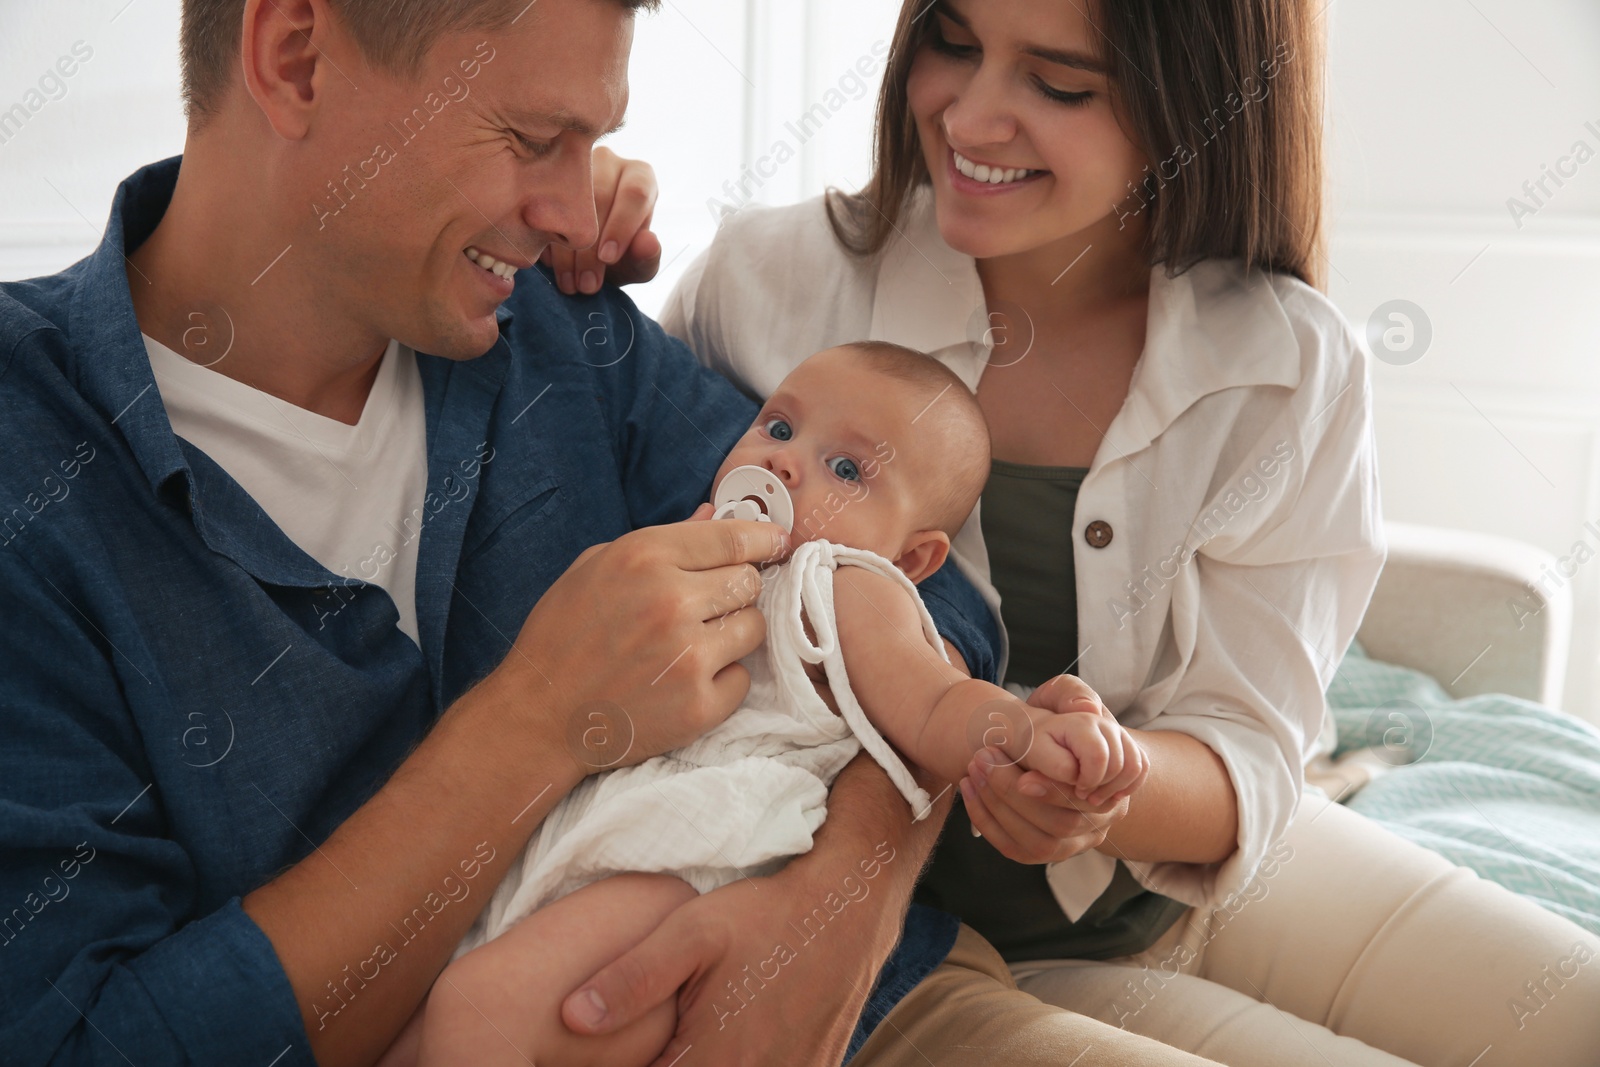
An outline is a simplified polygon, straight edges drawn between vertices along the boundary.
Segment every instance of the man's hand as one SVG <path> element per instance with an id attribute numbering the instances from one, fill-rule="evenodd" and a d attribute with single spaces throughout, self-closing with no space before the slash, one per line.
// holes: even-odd
<path id="1" fill-rule="evenodd" d="M 948 790 L 935 797 L 930 817 L 917 822 L 888 776 L 863 752 L 844 768 L 830 792 L 828 819 L 818 830 L 811 849 L 768 878 L 744 879 L 687 902 L 642 943 L 585 982 L 563 1004 L 562 1020 L 577 1033 L 615 1030 L 676 995 L 679 1019 L 676 1035 L 651 1067 L 667 1067 L 693 1047 L 682 1065 L 836 1067 L 843 1055 L 879 972 L 901 934 L 913 887 L 952 803 Z M 599 1026 L 589 1025 L 583 1007 L 592 988 L 607 1008 Z M 938 788 L 931 776 L 912 768 L 920 786 Z"/>
<path id="2" fill-rule="evenodd" d="M 636 530 L 584 552 L 533 607 L 512 648 L 490 679 L 511 706 L 533 707 L 565 724 L 567 748 L 584 773 L 632 764 L 689 743 L 733 712 L 748 691 L 749 674 L 737 661 L 757 648 L 765 638 L 765 621 L 752 606 L 762 585 L 756 565 L 783 557 L 788 551 L 787 535 L 770 523 L 727 521 L 689 522 Z"/>
<path id="3" fill-rule="evenodd" d="M 650 281 L 659 270 L 662 248 L 659 238 L 649 229 L 659 190 L 653 170 L 647 163 L 621 158 L 609 149 L 597 145 L 592 154 L 592 179 L 601 234 L 593 246 L 577 251 L 552 243 L 539 258 L 555 272 L 558 289 L 567 294 L 597 292 L 606 278 L 608 267 L 612 281 L 618 285 Z"/>
<path id="4" fill-rule="evenodd" d="M 404 916 L 456 870 L 477 870 L 493 887 L 552 807 L 586 774 L 681 747 L 733 712 L 748 690 L 748 673 L 736 662 L 764 640 L 765 623 L 752 605 L 761 583 L 754 564 L 786 553 L 787 537 L 772 524 L 726 520 L 644 528 L 585 551 L 536 603 L 502 664 L 450 706 L 391 778 L 308 857 L 243 898 L 242 907 L 272 943 L 293 991 L 319 1064 L 373 1063 L 399 1033 L 481 907 L 482 902 L 442 911 L 385 970 L 384 994 L 335 1003 L 338 1025 L 328 1025 L 327 981 L 395 930 L 393 916 Z M 403 863 L 383 843 L 404 840 Z"/>
<path id="5" fill-rule="evenodd" d="M 693 1048 L 693 1064 L 739 1067 L 781 1063 L 795 1067 L 837 1067 L 884 957 L 848 940 L 849 931 L 830 928 L 834 919 L 824 903 L 831 890 L 786 878 L 787 870 L 773 877 L 741 880 L 689 901 L 670 916 L 650 937 L 593 977 L 563 1003 L 562 1018 L 577 1033 L 604 1033 L 625 1025 L 676 994 L 679 1019 L 677 1032 L 650 1067 L 668 1067 Z M 865 901 L 848 901 L 838 886 L 831 889 L 847 909 L 876 906 Z M 813 908 L 828 918 L 826 926 L 813 917 Z"/>

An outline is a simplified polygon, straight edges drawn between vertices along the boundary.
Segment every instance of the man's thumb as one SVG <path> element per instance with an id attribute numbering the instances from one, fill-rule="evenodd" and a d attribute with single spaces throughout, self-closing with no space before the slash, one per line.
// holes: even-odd
<path id="1" fill-rule="evenodd" d="M 566 998 L 562 1006 L 562 1020 L 569 1029 L 578 1034 L 606 1034 L 627 1026 L 676 994 L 681 985 L 690 978 L 699 961 L 691 946 L 681 943 L 664 924 L 632 949 L 602 969 Z"/>

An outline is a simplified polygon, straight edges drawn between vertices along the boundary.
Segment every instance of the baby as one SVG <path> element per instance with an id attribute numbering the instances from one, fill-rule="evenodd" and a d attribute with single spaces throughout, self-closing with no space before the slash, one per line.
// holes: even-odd
<path id="1" fill-rule="evenodd" d="M 989 433 L 975 397 L 952 371 L 921 353 L 878 341 L 824 349 L 786 376 L 723 463 L 716 485 L 738 466 L 760 468 L 782 483 L 793 504 L 793 552 L 786 562 L 766 568 L 757 603 L 768 625 L 766 644 L 741 661 L 751 674 L 750 691 L 738 711 L 690 745 L 632 766 L 590 775 L 550 812 L 383 1063 L 580 1064 L 647 1065 L 669 1041 L 678 1020 L 670 1001 L 617 1034 L 576 1036 L 560 1020 L 561 1002 L 581 981 L 638 943 L 683 901 L 740 878 L 771 874 L 810 848 L 834 777 L 863 748 L 884 767 L 920 820 L 933 808 L 900 756 L 947 783 L 961 780 L 976 750 L 989 745 L 1081 796 L 1101 787 L 1129 792 L 1144 778 L 1142 754 L 1107 775 L 1107 751 L 1122 748 L 1121 729 L 1096 709 L 1054 712 L 1032 706 L 953 667 L 914 585 L 943 566 L 952 541 L 978 500 L 990 467 Z"/>

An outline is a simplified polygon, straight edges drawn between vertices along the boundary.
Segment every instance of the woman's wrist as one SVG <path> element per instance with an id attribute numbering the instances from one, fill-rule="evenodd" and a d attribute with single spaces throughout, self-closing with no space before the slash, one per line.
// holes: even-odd
<path id="1" fill-rule="evenodd" d="M 1113 822 L 1099 850 L 1119 858 L 1147 862 L 1221 863 L 1237 849 L 1238 818 L 1237 795 L 1225 765 L 1212 748 L 1193 736 L 1173 730 L 1136 730 L 1131 730 L 1151 761 L 1149 771 L 1141 787 L 1126 799 L 1127 813 Z"/>

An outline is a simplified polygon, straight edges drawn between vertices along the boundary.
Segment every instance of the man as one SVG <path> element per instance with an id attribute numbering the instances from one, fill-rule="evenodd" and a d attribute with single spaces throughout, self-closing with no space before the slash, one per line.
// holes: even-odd
<path id="1" fill-rule="evenodd" d="M 635 0 L 185 0 L 183 54 L 191 126 L 184 156 L 141 170 L 120 187 L 101 248 L 61 275 L 0 286 L 0 862 L 0 1042 L 8 1062 L 370 1064 L 388 1047 L 539 820 L 588 772 L 678 747 L 733 711 L 749 681 L 736 661 L 763 640 L 755 566 L 788 548 L 770 524 L 692 521 L 719 461 L 756 409 L 612 290 L 566 299 L 534 263 L 549 242 L 582 249 L 598 237 L 590 174 L 594 140 L 621 122 Z M 686 904 L 625 971 L 602 974 L 580 996 L 620 1017 L 683 984 L 673 1055 L 695 1046 L 697 1062 L 837 1062 L 900 931 L 913 882 L 950 801 L 916 827 L 883 772 L 860 758 L 839 778 L 814 849 L 773 878 L 744 881 Z M 923 592 L 955 654 L 992 680 L 997 634 L 977 594 L 948 567 Z M 788 925 L 867 876 L 871 895 L 826 912 L 826 931 L 783 967 L 783 993 L 716 1006 Z M 954 923 L 912 926 L 865 1017 L 873 1022 L 948 949 Z"/>

